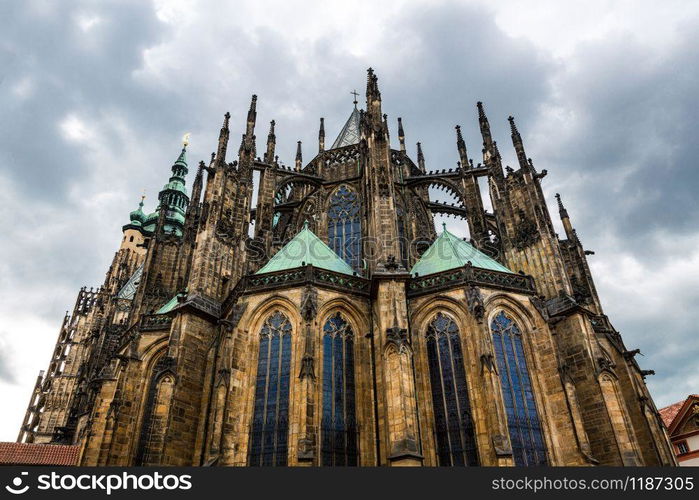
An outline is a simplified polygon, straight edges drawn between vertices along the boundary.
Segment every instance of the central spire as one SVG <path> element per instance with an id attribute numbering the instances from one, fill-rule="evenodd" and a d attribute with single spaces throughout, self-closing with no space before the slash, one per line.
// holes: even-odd
<path id="1" fill-rule="evenodd" d="M 360 121 L 360 113 L 356 106 L 356 99 L 354 100 L 355 106 L 352 112 L 340 133 L 332 144 L 331 149 L 334 149 L 359 143 L 360 135 L 360 131 L 359 127 Z"/>

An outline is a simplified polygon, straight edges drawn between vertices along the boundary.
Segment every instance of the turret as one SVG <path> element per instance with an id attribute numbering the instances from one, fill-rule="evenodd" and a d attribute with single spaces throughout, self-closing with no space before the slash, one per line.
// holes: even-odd
<path id="1" fill-rule="evenodd" d="M 220 131 L 217 150 L 216 154 L 216 158 L 221 165 L 225 165 L 226 153 L 230 134 L 229 127 L 230 113 L 226 112 L 224 116 L 224 121 L 222 127 Z"/>
<path id="2" fill-rule="evenodd" d="M 266 151 L 263 159 L 265 163 L 270 164 L 274 163 L 275 151 L 276 143 L 275 126 L 275 122 L 273 119 L 270 123 L 270 129 L 268 134 Z"/>
<path id="3" fill-rule="evenodd" d="M 492 174 L 500 186 L 502 186 L 501 182 L 504 177 L 500 160 L 500 155 L 497 147 L 497 143 L 493 140 L 488 119 L 484 112 L 483 103 L 479 101 L 477 104 L 479 123 L 479 125 L 483 141 L 483 159 L 485 164 L 490 170 Z"/>
<path id="4" fill-rule="evenodd" d="M 405 140 L 405 136 L 403 127 L 402 122 L 402 118 L 398 116 L 397 122 L 398 120 L 398 134 L 400 145 L 400 151 L 404 153 L 406 152 Z"/>
<path id="5" fill-rule="evenodd" d="M 455 128 L 457 135 L 457 147 L 459 155 L 461 166 L 463 169 L 469 168 L 469 162 L 468 155 L 465 143 L 461 131 L 461 127 L 457 124 Z"/>
<path id="6" fill-rule="evenodd" d="M 319 139 L 319 153 L 322 153 L 325 149 L 325 133 L 324 122 L 324 118 L 320 117 Z"/>
<path id="7" fill-rule="evenodd" d="M 425 164 L 425 160 L 424 156 L 420 142 L 417 142 L 417 157 L 418 167 L 424 174 L 426 171 Z"/>
<path id="8" fill-rule="evenodd" d="M 252 183 L 252 176 L 253 166 L 256 156 L 256 138 L 254 131 L 256 120 L 256 108 L 257 96 L 252 94 L 251 103 L 247 114 L 246 129 L 245 133 L 241 137 L 241 143 L 238 152 L 238 163 L 237 165 L 240 176 L 239 181 L 247 183 Z"/>
<path id="9" fill-rule="evenodd" d="M 374 73 L 372 68 L 369 68 L 367 72 L 367 84 L 366 93 L 367 105 L 366 114 L 370 129 L 373 130 L 377 139 L 382 139 L 385 137 L 384 130 L 384 125 L 382 121 L 383 115 L 381 108 L 381 96 L 378 87 L 378 78 Z"/>
<path id="10" fill-rule="evenodd" d="M 142 209 L 144 205 L 145 194 L 142 195 L 137 209 L 129 213 L 130 222 L 122 227 L 124 236 L 122 240 L 121 249 L 127 248 L 135 251 L 140 254 L 146 253 L 144 249 L 141 245 L 143 244 L 145 231 L 143 226 L 146 221 L 147 217 Z"/>
<path id="11" fill-rule="evenodd" d="M 512 141 L 515 149 L 520 167 L 521 168 L 526 170 L 530 166 L 527 160 L 521 136 L 516 126 L 513 116 L 509 116 L 508 120 L 510 124 Z"/>
<path id="12" fill-rule="evenodd" d="M 559 214 L 565 230 L 566 236 L 570 241 L 576 239 L 575 233 L 569 218 L 567 211 L 564 206 L 562 202 L 560 194 L 556 193 L 555 197 L 556 197 L 559 210 Z"/>
<path id="13" fill-rule="evenodd" d="M 301 171 L 302 167 L 302 143 L 301 141 L 297 141 L 297 148 L 295 160 L 295 170 L 297 171 Z"/>
<path id="14" fill-rule="evenodd" d="M 248 112 L 247 118 L 246 131 L 246 138 L 251 139 L 254 134 L 254 129 L 256 121 L 256 106 L 257 96 L 252 94 L 251 103 Z"/>
<path id="15" fill-rule="evenodd" d="M 142 209 L 144 205 L 145 194 L 143 194 L 136 210 L 130 212 L 130 223 L 123 228 L 125 229 L 129 226 L 133 226 L 139 229 L 145 221 L 146 215 Z"/>
<path id="16" fill-rule="evenodd" d="M 461 181 L 463 192 L 463 203 L 469 215 L 468 220 L 469 230 L 471 238 L 478 248 L 485 252 L 493 255 L 497 254 L 497 249 L 491 244 L 486 223 L 484 209 L 478 179 L 473 173 L 469 171 L 470 165 L 468 154 L 465 142 L 463 138 L 460 125 L 455 126 L 457 138 L 457 146 L 459 157 L 459 163 L 461 167 Z"/>

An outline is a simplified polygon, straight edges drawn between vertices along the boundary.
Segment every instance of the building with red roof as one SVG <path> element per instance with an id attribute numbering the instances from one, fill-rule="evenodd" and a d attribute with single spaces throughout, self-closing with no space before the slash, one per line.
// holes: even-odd
<path id="1" fill-rule="evenodd" d="M 80 447 L 76 445 L 58 445 L 27 443 L 5 442 L 0 442 L 0 465 L 52 466 L 74 466 L 78 465 Z"/>
<path id="2" fill-rule="evenodd" d="M 677 460 L 680 466 L 699 466 L 699 394 L 691 394 L 684 400 L 675 403 L 659 410 L 663 421 L 668 430 L 669 434 Z"/>

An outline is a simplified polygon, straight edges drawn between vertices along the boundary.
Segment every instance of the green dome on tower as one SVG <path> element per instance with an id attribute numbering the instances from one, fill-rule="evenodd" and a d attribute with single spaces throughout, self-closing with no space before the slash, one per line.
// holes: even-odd
<path id="1" fill-rule="evenodd" d="M 144 205 L 144 201 L 145 195 L 141 199 L 138 208 L 130 213 L 130 224 L 140 226 L 143 224 L 146 219 L 146 215 L 142 209 Z"/>

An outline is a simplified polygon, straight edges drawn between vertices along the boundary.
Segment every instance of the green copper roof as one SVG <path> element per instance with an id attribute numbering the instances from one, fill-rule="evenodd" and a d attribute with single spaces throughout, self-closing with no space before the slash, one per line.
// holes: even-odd
<path id="1" fill-rule="evenodd" d="M 254 274 L 259 274 L 300 267 L 310 264 L 316 267 L 350 275 L 354 274 L 353 269 L 311 231 L 305 224 L 302 230 L 278 252 L 259 270 Z"/>
<path id="2" fill-rule="evenodd" d="M 187 162 L 186 151 L 186 145 L 182 150 L 180 154 L 175 163 L 175 165 L 182 165 L 186 168 L 188 166 Z"/>
<path id="3" fill-rule="evenodd" d="M 144 205 L 144 197 L 142 197 L 140 202 L 138 208 L 130 213 L 130 220 L 132 225 L 140 225 L 144 222 L 146 218 L 146 214 L 144 213 L 142 209 Z"/>
<path id="4" fill-rule="evenodd" d="M 179 296 L 185 296 L 186 298 L 186 293 L 180 292 L 174 296 L 154 314 L 165 314 L 169 312 L 175 308 L 179 302 Z"/>
<path id="5" fill-rule="evenodd" d="M 410 271 L 412 275 L 416 274 L 423 276 L 461 267 L 470 262 L 475 267 L 497 271 L 513 273 L 501 264 L 478 250 L 469 243 L 457 237 L 448 231 L 444 225 L 444 231 L 423 255 Z"/>

